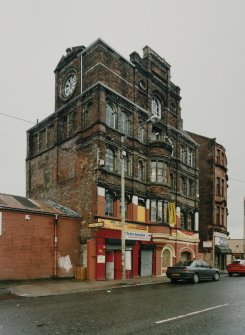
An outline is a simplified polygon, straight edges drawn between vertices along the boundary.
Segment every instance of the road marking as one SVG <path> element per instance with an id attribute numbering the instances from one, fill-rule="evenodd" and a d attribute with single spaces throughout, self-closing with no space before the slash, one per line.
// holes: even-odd
<path id="1" fill-rule="evenodd" d="M 175 320 L 186 317 L 193 315 L 198 314 L 209 311 L 215 309 L 221 308 L 229 305 L 228 304 L 227 302 L 226 304 L 220 305 L 219 305 L 205 309 L 197 311 L 183 315 L 182 315 L 175 317 L 163 320 L 157 321 L 154 323 L 159 324 L 164 323 Z"/>

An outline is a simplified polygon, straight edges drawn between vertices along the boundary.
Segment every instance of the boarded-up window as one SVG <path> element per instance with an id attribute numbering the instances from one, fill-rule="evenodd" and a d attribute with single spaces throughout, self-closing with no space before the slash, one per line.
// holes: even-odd
<path id="1" fill-rule="evenodd" d="M 138 204 L 137 219 L 138 221 L 145 222 L 145 204 L 143 200 L 139 200 Z"/>

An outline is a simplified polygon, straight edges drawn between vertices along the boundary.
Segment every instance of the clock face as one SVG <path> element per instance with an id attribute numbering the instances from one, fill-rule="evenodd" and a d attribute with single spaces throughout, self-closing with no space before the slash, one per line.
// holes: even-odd
<path id="1" fill-rule="evenodd" d="M 74 92 L 76 85 L 76 76 L 75 74 L 71 74 L 67 79 L 65 82 L 64 86 L 64 90 L 63 92 L 65 97 L 67 98 Z"/>

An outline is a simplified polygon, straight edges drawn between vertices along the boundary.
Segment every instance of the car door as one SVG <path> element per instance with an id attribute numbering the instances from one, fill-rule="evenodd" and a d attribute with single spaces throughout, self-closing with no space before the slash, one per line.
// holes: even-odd
<path id="1" fill-rule="evenodd" d="M 204 274 L 202 265 L 201 261 L 195 261 L 194 269 L 197 274 L 198 272 L 199 278 L 199 279 L 203 279 L 204 278 Z"/>
<path id="2" fill-rule="evenodd" d="M 203 278 L 205 279 L 212 278 L 214 274 L 214 270 L 204 261 L 201 261 L 201 263 L 203 274 Z"/>

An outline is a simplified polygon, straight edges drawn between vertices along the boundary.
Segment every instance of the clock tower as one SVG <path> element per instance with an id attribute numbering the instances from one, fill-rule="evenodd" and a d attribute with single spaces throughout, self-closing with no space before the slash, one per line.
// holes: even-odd
<path id="1" fill-rule="evenodd" d="M 57 66 L 54 72 L 55 72 L 55 110 L 56 112 L 65 105 L 69 102 L 77 98 L 82 92 L 82 51 L 86 48 L 83 46 L 77 46 L 79 47 L 68 48 L 66 51 L 66 55 L 62 57 Z"/>

